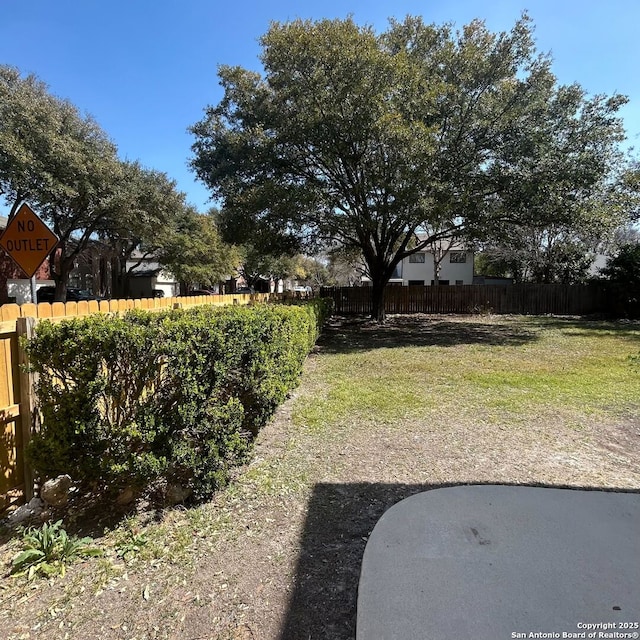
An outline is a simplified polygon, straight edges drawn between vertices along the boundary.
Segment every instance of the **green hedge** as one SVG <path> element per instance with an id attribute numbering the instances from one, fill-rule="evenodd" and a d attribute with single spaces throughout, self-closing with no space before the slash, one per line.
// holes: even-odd
<path id="1" fill-rule="evenodd" d="M 37 325 L 35 338 L 26 345 L 32 369 L 40 375 L 35 389 L 42 418 L 41 428 L 31 441 L 26 453 L 41 480 L 67 472 L 76 481 L 104 490 L 118 491 L 128 486 L 142 488 L 173 481 L 191 489 L 195 498 L 205 498 L 227 481 L 230 469 L 245 458 L 252 440 L 299 379 L 304 359 L 313 345 L 329 309 L 327 300 L 314 300 L 299 306 L 267 305 L 222 308 L 202 307 L 191 310 L 160 313 L 132 312 L 121 318 L 98 315 L 55 323 L 44 321 Z"/>

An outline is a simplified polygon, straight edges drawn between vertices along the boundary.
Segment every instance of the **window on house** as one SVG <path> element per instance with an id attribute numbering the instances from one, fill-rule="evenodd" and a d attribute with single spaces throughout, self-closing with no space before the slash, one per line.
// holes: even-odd
<path id="1" fill-rule="evenodd" d="M 423 253 L 416 253 L 409 256 L 409 262 L 412 263 L 425 263 L 425 254 Z"/>
<path id="2" fill-rule="evenodd" d="M 464 264 L 467 260 L 467 251 L 450 251 L 449 254 L 449 262 L 454 262 L 458 264 Z"/>
<path id="3" fill-rule="evenodd" d="M 448 280 L 444 280 L 440 279 L 438 282 L 439 285 L 449 285 L 450 283 L 450 281 Z M 431 280 L 431 284 L 432 286 L 436 283 L 435 282 L 434 280 Z"/>
<path id="4" fill-rule="evenodd" d="M 457 285 L 463 285 L 464 283 L 464 281 L 462 280 L 456 280 L 455 283 Z"/>
<path id="5" fill-rule="evenodd" d="M 408 282 L 408 286 L 424 286 L 425 282 L 424 280 L 409 280 Z"/>
<path id="6" fill-rule="evenodd" d="M 400 263 L 396 265 L 393 272 L 391 276 L 391 279 L 401 279 L 402 277 L 402 264 L 400 261 Z"/>

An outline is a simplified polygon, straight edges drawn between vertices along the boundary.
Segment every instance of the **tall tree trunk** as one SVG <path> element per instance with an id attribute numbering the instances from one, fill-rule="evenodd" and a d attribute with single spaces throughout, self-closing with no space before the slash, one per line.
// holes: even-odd
<path id="1" fill-rule="evenodd" d="M 131 293 L 131 283 L 130 281 L 131 277 L 130 273 L 127 269 L 127 256 L 121 254 L 118 258 L 120 265 L 120 294 L 122 298 L 126 298 L 130 297 Z"/>
<path id="2" fill-rule="evenodd" d="M 439 250 L 434 249 L 433 254 L 434 278 L 433 282 L 434 286 L 439 286 L 440 282 L 441 267 L 443 258 L 443 253 Z"/>
<path id="3" fill-rule="evenodd" d="M 66 302 L 67 286 L 67 282 L 70 270 L 67 270 L 65 274 L 62 270 L 60 274 L 54 274 L 55 290 L 54 301 L 59 302 Z"/>
<path id="4" fill-rule="evenodd" d="M 390 279 L 394 273 L 396 267 L 400 260 L 395 261 L 390 264 L 385 264 L 384 260 L 381 259 L 376 261 L 372 264 L 368 264 L 369 275 L 371 279 L 372 295 L 372 309 L 371 313 L 372 319 L 382 324 L 386 321 L 385 298 L 385 291 Z"/>
<path id="5" fill-rule="evenodd" d="M 67 289 L 69 276 L 73 268 L 74 262 L 73 257 L 66 256 L 66 242 L 60 242 L 54 256 L 51 273 L 55 282 L 55 291 L 54 300 L 58 302 L 66 302 Z"/>
<path id="6" fill-rule="evenodd" d="M 376 277 L 372 275 L 372 304 L 371 313 L 372 319 L 382 324 L 386 321 L 385 301 L 385 290 L 388 280 L 381 276 Z"/>
<path id="7" fill-rule="evenodd" d="M 99 279 L 99 290 L 98 292 L 101 297 L 112 298 L 113 296 L 113 288 L 111 275 L 111 263 L 107 257 L 103 255 L 100 256 Z"/>
<path id="8" fill-rule="evenodd" d="M 122 283 L 121 264 L 119 256 L 116 253 L 111 261 L 111 277 L 112 291 L 111 291 L 113 299 L 120 299 L 122 296 Z"/>

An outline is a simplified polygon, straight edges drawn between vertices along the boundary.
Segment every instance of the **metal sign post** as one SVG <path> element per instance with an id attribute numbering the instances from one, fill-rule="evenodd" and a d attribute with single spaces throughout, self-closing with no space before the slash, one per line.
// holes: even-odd
<path id="1" fill-rule="evenodd" d="M 37 292 L 36 277 L 37 276 L 33 275 L 30 280 L 31 300 L 33 304 L 37 303 Z"/>

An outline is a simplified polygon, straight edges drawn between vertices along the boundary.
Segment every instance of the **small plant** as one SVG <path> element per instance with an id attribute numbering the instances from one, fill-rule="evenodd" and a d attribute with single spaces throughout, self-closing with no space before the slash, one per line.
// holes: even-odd
<path id="1" fill-rule="evenodd" d="M 139 555 L 141 551 L 147 544 L 148 540 L 144 532 L 139 533 L 129 530 L 126 538 L 116 545 L 116 554 L 126 562 L 131 561 Z"/>
<path id="2" fill-rule="evenodd" d="M 65 576 L 66 566 L 79 557 L 96 556 L 102 555 L 102 551 L 95 547 L 91 547 L 92 539 L 87 537 L 83 538 L 68 535 L 66 530 L 62 528 L 62 519 L 52 524 L 46 522 L 40 529 L 31 527 L 25 530 L 22 539 L 24 549 L 13 559 L 11 573 L 19 575 L 26 575 L 30 581 L 37 576 L 52 577 L 58 575 Z"/>

